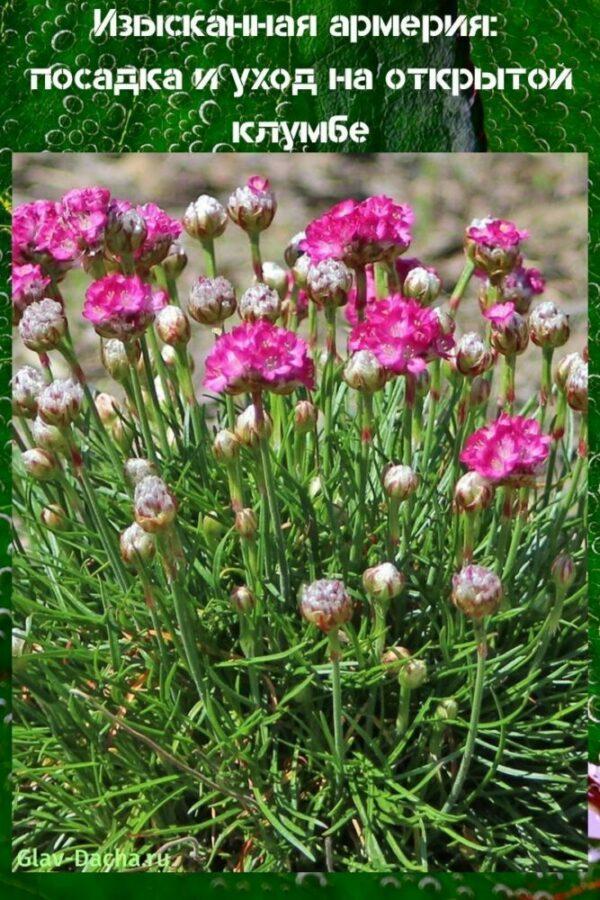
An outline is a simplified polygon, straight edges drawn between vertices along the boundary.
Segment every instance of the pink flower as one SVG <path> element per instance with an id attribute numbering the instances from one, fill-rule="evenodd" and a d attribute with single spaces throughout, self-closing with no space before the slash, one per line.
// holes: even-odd
<path id="1" fill-rule="evenodd" d="M 509 325 L 513 318 L 515 310 L 515 306 L 513 302 L 497 303 L 483 312 L 484 317 L 490 321 L 495 326 L 499 328 L 504 328 Z"/>
<path id="2" fill-rule="evenodd" d="M 255 393 L 266 390 L 285 395 L 302 385 L 310 389 L 314 386 L 314 365 L 308 354 L 308 347 L 305 341 L 294 333 L 263 320 L 250 323 L 245 323 L 220 336 L 206 359 L 204 386 L 217 393 L 239 394 L 245 392 Z"/>
<path id="3" fill-rule="evenodd" d="M 82 251 L 95 251 L 99 249 L 103 242 L 107 220 L 110 197 L 110 193 L 107 189 L 99 187 L 89 187 L 81 189 L 74 189 L 66 193 L 61 199 L 60 208 L 62 219 Z"/>
<path id="4" fill-rule="evenodd" d="M 426 362 L 436 357 L 446 356 L 454 345 L 454 336 L 445 332 L 435 310 L 421 306 L 418 302 L 398 295 L 367 305 L 365 320 L 354 327 L 349 337 L 348 346 L 351 351 L 370 350 L 384 367 L 394 374 L 417 374 L 425 369 Z"/>
<path id="5" fill-rule="evenodd" d="M 38 264 L 27 263 L 22 265 L 13 265 L 11 283 L 12 281 L 13 323 L 18 323 L 25 308 L 32 303 L 43 299 L 46 287 L 50 284 L 51 280 L 49 276 L 45 275 Z"/>
<path id="6" fill-rule="evenodd" d="M 390 252 L 398 253 L 407 249 L 411 241 L 411 227 L 414 216 L 410 206 L 398 204 L 384 195 L 369 198 L 361 202 L 350 199 L 340 202 L 307 226 L 305 239 L 300 245 L 314 262 L 329 258 L 341 259 L 349 266 L 355 268 L 380 259 Z"/>
<path id="7" fill-rule="evenodd" d="M 490 248 L 509 249 L 515 247 L 529 236 L 529 232 L 519 228 L 511 221 L 489 217 L 482 219 L 475 219 L 467 229 L 467 237 L 477 244 Z"/>
<path id="8" fill-rule="evenodd" d="M 502 413 L 497 420 L 478 430 L 468 438 L 460 457 L 461 461 L 484 478 L 494 483 L 515 486 L 529 483 L 545 461 L 548 455 L 551 438 L 543 433 L 537 420 L 520 416 L 512 416 Z"/>
<path id="9" fill-rule="evenodd" d="M 544 293 L 546 282 L 538 268 L 528 268 L 519 266 L 505 277 L 502 291 L 505 299 L 514 303 L 517 311 L 522 314 L 527 314 L 533 297 Z"/>
<path id="10" fill-rule="evenodd" d="M 145 283 L 137 276 L 127 276 L 118 273 L 108 275 L 92 283 L 87 289 L 83 312 L 83 316 L 93 324 L 97 333 L 104 337 L 128 341 L 140 336 L 154 319 L 156 313 L 168 303 L 167 298 L 163 291 L 154 292 L 149 284 Z"/>
<path id="11" fill-rule="evenodd" d="M 13 212 L 12 223 L 12 255 L 13 263 L 18 265 L 30 262 L 38 262 L 44 271 L 56 279 L 74 265 L 78 259 L 80 252 L 76 239 L 62 217 L 60 205 L 52 201 L 39 200 L 17 206 Z"/>

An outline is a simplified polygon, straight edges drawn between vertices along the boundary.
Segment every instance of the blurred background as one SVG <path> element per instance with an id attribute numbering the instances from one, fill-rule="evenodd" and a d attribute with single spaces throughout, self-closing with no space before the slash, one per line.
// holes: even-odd
<path id="1" fill-rule="evenodd" d="M 45 198 L 56 199 L 69 188 L 97 184 L 109 188 L 114 196 L 160 204 L 172 217 L 181 217 L 188 203 L 202 193 L 214 194 L 225 205 L 230 192 L 254 173 L 268 176 L 278 197 L 278 210 L 273 224 L 262 237 L 263 259 L 283 263 L 283 251 L 288 239 L 339 199 L 385 193 L 400 202 L 408 202 L 415 210 L 414 240 L 408 254 L 438 268 L 446 294 L 451 291 L 463 265 L 462 239 L 465 226 L 474 218 L 492 215 L 509 219 L 532 233 L 525 245 L 526 264 L 538 266 L 548 282 L 544 299 L 553 299 L 571 315 L 572 336 L 568 345 L 558 353 L 582 348 L 587 335 L 587 156 L 583 154 L 231 154 L 40 154 L 13 155 L 13 203 Z M 108 387 L 98 357 L 98 338 L 78 316 L 88 278 L 79 271 L 68 274 L 64 292 L 70 303 L 69 320 L 88 375 L 102 387 Z M 240 292 L 250 285 L 252 276 L 246 235 L 231 222 L 224 236 L 216 241 L 219 272 L 230 278 Z M 192 280 L 202 273 L 201 248 L 185 235 L 181 236 L 190 260 L 179 282 L 183 306 Z M 459 330 L 483 329 L 477 303 L 477 285 L 472 282 L 458 317 Z M 519 385 L 529 390 L 539 374 L 539 352 L 535 347 L 527 351 L 517 368 Z M 197 363 L 196 381 L 202 374 L 201 356 L 213 341 L 208 330 L 195 325 L 191 348 Z M 22 365 L 28 354 L 15 343 L 15 362 Z"/>

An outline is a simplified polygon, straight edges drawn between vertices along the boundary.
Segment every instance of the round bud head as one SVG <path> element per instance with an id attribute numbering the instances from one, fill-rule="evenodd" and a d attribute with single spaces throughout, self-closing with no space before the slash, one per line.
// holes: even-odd
<path id="1" fill-rule="evenodd" d="M 440 327 L 443 336 L 449 336 L 453 335 L 456 328 L 455 321 L 451 315 L 440 307 L 438 307 L 433 310 L 438 320 Z"/>
<path id="2" fill-rule="evenodd" d="M 262 274 L 264 283 L 278 294 L 281 301 L 286 297 L 288 290 L 288 272 L 281 266 L 274 262 L 267 261 L 262 264 Z"/>
<path id="3" fill-rule="evenodd" d="M 101 357 L 103 365 L 108 374 L 116 381 L 121 383 L 128 378 L 132 366 L 136 365 L 141 355 L 140 345 L 135 340 L 126 344 L 117 339 L 109 339 L 101 341 Z"/>
<path id="4" fill-rule="evenodd" d="M 62 453 L 68 448 L 68 443 L 65 436 L 64 431 L 57 427 L 46 423 L 38 416 L 34 421 L 32 427 L 32 433 L 37 446 L 47 450 Z"/>
<path id="5" fill-rule="evenodd" d="M 421 687 L 427 677 L 427 666 L 424 660 L 416 658 L 409 658 L 400 670 L 398 674 L 399 683 L 412 690 Z"/>
<path id="6" fill-rule="evenodd" d="M 84 396 L 81 384 L 73 379 L 57 379 L 45 388 L 38 397 L 38 414 L 47 424 L 54 425 L 60 428 L 66 428 L 77 418 L 81 410 Z"/>
<path id="7" fill-rule="evenodd" d="M 488 402 L 491 392 L 491 384 L 484 376 L 476 376 L 472 381 L 469 401 L 472 408 L 476 408 L 485 404 Z"/>
<path id="8" fill-rule="evenodd" d="M 443 720 L 450 719 L 456 719 L 458 712 L 458 705 L 455 699 L 451 697 L 443 700 L 436 708 L 435 713 L 436 717 Z"/>
<path id="9" fill-rule="evenodd" d="M 255 406 L 252 404 L 239 414 L 236 420 L 235 431 L 235 435 L 240 443 L 247 447 L 251 448 L 257 446 L 261 438 L 269 438 L 272 431 L 272 422 L 266 411 L 262 411 L 262 416 L 258 416 Z"/>
<path id="10" fill-rule="evenodd" d="M 30 366 L 22 366 L 15 374 L 12 380 L 12 398 L 13 412 L 25 418 L 34 418 L 37 414 L 37 404 L 38 398 L 46 384 L 45 379 L 40 371 Z"/>
<path id="11" fill-rule="evenodd" d="M 156 467 L 150 460 L 132 457 L 126 460 L 124 467 L 125 478 L 131 486 L 135 486 L 145 478 L 152 475 L 156 475 Z"/>
<path id="12" fill-rule="evenodd" d="M 404 282 L 402 292 L 404 296 L 415 299 L 424 305 L 429 305 L 437 299 L 441 290 L 441 281 L 437 274 L 424 267 L 417 266 L 409 271 Z"/>
<path id="13" fill-rule="evenodd" d="M 97 410 L 101 421 L 105 425 L 112 425 L 123 413 L 122 407 L 117 398 L 110 394 L 102 391 L 95 396 L 94 401 Z"/>
<path id="14" fill-rule="evenodd" d="M 254 595 L 247 586 L 238 586 L 232 590 L 230 597 L 233 607 L 241 614 L 246 614 L 252 611 L 256 604 L 256 599 Z"/>
<path id="15" fill-rule="evenodd" d="M 216 198 L 204 194 L 188 205 L 183 218 L 183 224 L 185 229 L 190 236 L 201 241 L 211 240 L 223 234 L 227 225 L 228 220 L 226 210 Z"/>
<path id="16" fill-rule="evenodd" d="M 338 629 L 351 619 L 353 611 L 352 601 L 341 581 L 333 579 L 321 579 L 303 587 L 300 596 L 300 611 L 305 620 L 315 625 L 325 633 Z"/>
<path id="17" fill-rule="evenodd" d="M 263 283 L 258 283 L 249 288 L 241 297 L 239 303 L 239 313 L 242 319 L 247 322 L 253 322 L 263 319 L 274 323 L 281 313 L 281 300 L 278 293 Z"/>
<path id="18" fill-rule="evenodd" d="M 555 373 L 555 382 L 560 391 L 565 391 L 567 379 L 572 368 L 584 365 L 584 361 L 580 354 L 576 352 L 568 354 L 560 360 Z"/>
<path id="19" fill-rule="evenodd" d="M 586 363 L 572 366 L 566 379 L 565 390 L 568 404 L 574 411 L 586 413 L 588 409 L 588 367 Z"/>
<path id="20" fill-rule="evenodd" d="M 575 568 L 573 560 L 571 556 L 565 553 L 561 553 L 555 560 L 551 568 L 551 573 L 557 587 L 567 589 L 571 586 L 575 578 Z"/>
<path id="21" fill-rule="evenodd" d="M 477 565 L 467 565 L 454 575 L 452 581 L 452 602 L 464 614 L 476 620 L 492 614 L 499 608 L 503 595 L 503 591 L 501 582 L 497 575 L 487 568 Z"/>
<path id="22" fill-rule="evenodd" d="M 500 322 L 492 322 L 491 341 L 492 345 L 496 350 L 504 355 L 517 355 L 523 353 L 527 347 L 529 342 L 529 330 L 527 320 L 514 310 L 512 313 Z"/>
<path id="23" fill-rule="evenodd" d="M 255 537 L 258 527 L 258 523 L 256 515 L 251 508 L 243 508 L 236 513 L 235 520 L 235 528 L 239 535 L 244 538 L 250 540 Z"/>
<path id="24" fill-rule="evenodd" d="M 188 257 L 183 247 L 177 243 L 172 243 L 170 247 L 167 255 L 162 262 L 162 266 L 168 278 L 177 279 L 186 267 L 188 262 Z"/>
<path id="25" fill-rule="evenodd" d="M 462 476 L 457 482 L 454 494 L 454 498 L 457 509 L 463 512 L 473 513 L 481 511 L 489 507 L 494 497 L 494 488 L 492 484 L 484 479 L 476 471 L 469 471 Z"/>
<path id="26" fill-rule="evenodd" d="M 311 260 L 308 254 L 304 254 L 298 257 L 292 268 L 292 272 L 297 286 L 303 288 L 307 286 L 308 277 L 309 271 L 312 266 Z"/>
<path id="27" fill-rule="evenodd" d="M 304 231 L 295 234 L 288 243 L 284 251 L 284 258 L 287 266 L 291 269 L 295 264 L 300 256 L 304 255 L 304 250 L 301 249 L 301 244 L 306 240 L 306 235 Z"/>
<path id="28" fill-rule="evenodd" d="M 61 532 L 67 530 L 69 523 L 64 509 L 59 504 L 50 504 L 42 509 L 40 515 L 40 520 L 42 524 L 52 532 Z"/>
<path id="29" fill-rule="evenodd" d="M 131 255 L 141 248 L 147 238 L 147 226 L 144 217 L 134 209 L 122 211 L 115 207 L 109 214 L 108 220 L 105 232 L 105 242 L 107 248 L 114 256 Z"/>
<path id="30" fill-rule="evenodd" d="M 562 312 L 552 301 L 546 301 L 535 306 L 530 315 L 529 324 L 531 340 L 537 345 L 544 348 L 556 348 L 565 344 L 570 336 L 569 316 Z"/>
<path id="31" fill-rule="evenodd" d="M 126 565 L 134 569 L 138 569 L 143 568 L 144 563 L 150 562 L 154 558 L 156 551 L 155 540 L 153 535 L 142 529 L 138 523 L 134 523 L 124 530 L 120 536 L 120 550 L 121 556 Z"/>
<path id="32" fill-rule="evenodd" d="M 24 452 L 21 457 L 26 473 L 35 480 L 44 481 L 54 480 L 60 474 L 60 467 L 57 459 L 51 451 L 36 447 Z"/>
<path id="33" fill-rule="evenodd" d="M 339 307 L 347 303 L 347 297 L 352 285 L 352 272 L 342 261 L 334 259 L 325 259 L 311 266 L 308 271 L 307 278 L 307 288 L 312 299 L 319 305 Z"/>
<path id="34" fill-rule="evenodd" d="M 300 434 L 306 434 L 311 432 L 314 428 L 317 422 L 318 416 L 318 411 L 314 404 L 307 400 L 299 400 L 295 407 L 294 414 L 294 422 L 295 430 Z"/>
<path id="35" fill-rule="evenodd" d="M 174 347 L 167 344 L 161 348 L 161 356 L 165 365 L 169 368 L 172 369 L 176 368 L 178 357 Z M 194 362 L 193 361 L 190 357 L 190 362 Z"/>
<path id="36" fill-rule="evenodd" d="M 490 369 L 493 364 L 494 359 L 493 352 L 484 340 L 476 332 L 470 332 L 463 335 L 457 343 L 455 353 L 455 360 L 457 369 L 465 376 L 474 377 L 480 375 Z"/>
<path id="37" fill-rule="evenodd" d="M 219 276 L 214 278 L 200 277 L 193 286 L 190 293 L 188 303 L 188 313 L 193 319 L 202 324 L 209 325 L 220 324 L 232 315 L 236 309 L 235 291 L 233 285 L 225 277 Z"/>
<path id="38" fill-rule="evenodd" d="M 248 181 L 246 185 L 237 189 L 230 195 L 228 203 L 228 212 L 231 219 L 249 234 L 256 234 L 268 228 L 272 221 L 277 208 L 277 202 L 268 180 L 259 176 L 253 176 Z"/>
<path id="39" fill-rule="evenodd" d="M 386 562 L 370 568 L 363 573 L 362 580 L 363 586 L 368 596 L 373 600 L 379 602 L 386 603 L 400 594 L 404 587 L 405 583 L 405 578 L 392 563 Z"/>
<path id="40" fill-rule="evenodd" d="M 384 468 L 382 481 L 385 493 L 392 498 L 400 500 L 404 500 L 411 496 L 418 489 L 419 479 L 417 473 L 409 466 L 390 463 Z"/>
<path id="41" fill-rule="evenodd" d="M 466 256 L 474 262 L 476 268 L 484 271 L 491 278 L 496 280 L 508 274 L 521 263 L 522 259 L 520 251 L 520 240 L 527 235 L 516 230 L 514 241 L 500 239 L 488 241 L 472 237 L 471 233 L 474 228 L 481 230 L 493 225 L 494 219 L 475 219 L 466 230 L 464 245 Z"/>
<path id="42" fill-rule="evenodd" d="M 33 303 L 26 308 L 19 324 L 19 332 L 24 344 L 28 349 L 38 352 L 45 352 L 56 348 L 67 332 L 67 321 L 65 317 L 63 308 L 60 303 L 50 299 L 44 299 Z"/>
<path id="43" fill-rule="evenodd" d="M 191 333 L 189 319 L 181 309 L 177 306 L 171 304 L 164 307 L 156 316 L 155 325 L 158 334 L 160 338 L 164 343 L 174 347 L 180 346 L 184 346 L 190 341 Z"/>
<path id="44" fill-rule="evenodd" d="M 343 370 L 343 378 L 350 387 L 362 393 L 372 394 L 384 386 L 388 377 L 388 373 L 386 369 L 372 352 L 368 350 L 358 350 L 350 356 Z"/>
<path id="45" fill-rule="evenodd" d="M 223 537 L 228 530 L 224 523 L 217 518 L 217 513 L 203 516 L 202 525 L 202 531 L 210 549 L 215 550 Z"/>
<path id="46" fill-rule="evenodd" d="M 213 452 L 217 461 L 227 462 L 238 457 L 240 450 L 240 442 L 233 432 L 227 429 L 222 429 L 216 435 L 213 444 Z"/>
<path id="47" fill-rule="evenodd" d="M 134 510 L 136 522 L 141 526 L 143 530 L 152 533 L 160 532 L 170 527 L 174 521 L 177 513 L 177 501 L 170 489 L 161 478 L 152 475 L 144 478 L 136 484 L 134 496 Z"/>
<path id="48" fill-rule="evenodd" d="M 399 672 L 404 666 L 411 655 L 409 650 L 401 646 L 397 645 L 386 649 L 382 655 L 381 660 L 382 665 L 386 667 L 386 674 L 397 676 Z"/>

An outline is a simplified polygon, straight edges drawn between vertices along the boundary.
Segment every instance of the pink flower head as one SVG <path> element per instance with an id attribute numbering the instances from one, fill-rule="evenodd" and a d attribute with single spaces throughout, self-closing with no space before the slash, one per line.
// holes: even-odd
<path id="1" fill-rule="evenodd" d="M 125 342 L 140 336 L 154 319 L 156 313 L 166 305 L 168 301 L 164 291 L 154 292 L 149 284 L 145 283 L 137 276 L 126 276 L 115 272 L 92 283 L 87 290 L 82 316 L 93 324 L 97 333 L 104 337 L 117 339 Z"/>
<path id="2" fill-rule="evenodd" d="M 80 251 L 72 232 L 62 218 L 60 205 L 52 201 L 39 200 L 17 206 L 13 212 L 12 223 L 12 262 L 18 265 L 29 262 L 38 262 L 44 271 L 57 279 L 76 263 Z"/>
<path id="3" fill-rule="evenodd" d="M 171 243 L 179 237 L 182 231 L 182 224 L 170 216 L 154 203 L 147 203 L 134 208 L 142 216 L 146 224 L 147 232 L 144 242 L 135 255 L 137 260 L 148 268 L 161 262 L 167 256 Z"/>
<path id="4" fill-rule="evenodd" d="M 529 235 L 528 230 L 520 229 L 511 221 L 489 217 L 484 219 L 475 219 L 467 229 L 467 237 L 477 244 L 490 248 L 508 249 L 518 246 L 521 241 L 526 239 Z"/>
<path id="5" fill-rule="evenodd" d="M 289 393 L 301 385 L 311 389 L 314 385 L 314 365 L 308 354 L 308 347 L 305 341 L 294 333 L 263 320 L 250 323 L 244 323 L 219 337 L 206 360 L 204 384 L 206 388 L 217 393 L 239 394 L 245 392 L 255 393 L 267 390 L 282 394 Z"/>
<path id="6" fill-rule="evenodd" d="M 399 253 L 407 249 L 411 241 L 410 227 L 414 218 L 412 210 L 409 206 L 396 203 L 384 195 L 369 198 L 361 202 L 350 199 L 340 202 L 307 226 L 305 238 L 301 246 L 314 262 L 329 258 L 341 259 L 350 267 L 362 266 L 380 259 L 389 253 Z"/>
<path id="7" fill-rule="evenodd" d="M 502 413 L 497 420 L 478 430 L 468 438 L 460 457 L 461 461 L 484 478 L 494 483 L 515 486 L 529 483 L 545 461 L 548 455 L 551 438 L 543 433 L 537 420 L 520 416 L 512 416 Z"/>
<path id="8" fill-rule="evenodd" d="M 510 302 L 496 304 L 489 308 L 483 311 L 484 317 L 490 321 L 492 325 L 498 328 L 505 328 L 509 326 L 513 318 L 515 311 L 515 304 Z"/>
<path id="9" fill-rule="evenodd" d="M 12 281 L 13 323 L 18 323 L 25 308 L 32 303 L 43 299 L 46 287 L 50 284 L 51 278 L 44 274 L 41 268 L 38 264 L 27 263 L 22 265 L 13 265 L 11 283 Z"/>
<path id="10" fill-rule="evenodd" d="M 388 298 L 368 305 L 365 320 L 354 327 L 349 337 L 348 346 L 351 351 L 370 350 L 384 367 L 394 374 L 417 374 L 425 369 L 426 362 L 434 358 L 447 356 L 454 345 L 453 335 L 445 331 L 435 310 L 421 306 L 417 301 L 404 298 L 400 295 L 393 295 Z"/>
<path id="11" fill-rule="evenodd" d="M 545 291 L 546 283 L 540 271 L 536 268 L 528 268 L 519 266 L 506 276 L 503 286 L 503 296 L 508 301 L 514 302 L 517 313 L 527 314 L 533 297 L 541 294 Z"/>
<path id="12" fill-rule="evenodd" d="M 107 221 L 110 198 L 110 193 L 107 189 L 99 187 L 90 187 L 81 189 L 74 189 L 66 193 L 62 198 L 60 204 L 61 217 L 82 251 L 97 251 L 102 244 Z"/>

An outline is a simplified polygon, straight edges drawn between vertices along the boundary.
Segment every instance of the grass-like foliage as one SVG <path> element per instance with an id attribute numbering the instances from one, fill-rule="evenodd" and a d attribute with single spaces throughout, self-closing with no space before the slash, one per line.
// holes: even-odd
<path id="1" fill-rule="evenodd" d="M 467 231 L 465 271 L 450 299 L 439 295 L 439 280 L 423 265 L 403 268 L 394 258 L 410 241 L 410 211 L 377 198 L 311 224 L 305 243 L 288 247 L 289 272 L 262 264 L 259 237 L 274 213 L 274 195 L 260 178 L 230 198 L 229 217 L 250 235 L 249 261 L 239 260 L 239 285 L 271 284 L 236 301 L 248 324 L 241 327 L 225 285 L 205 281 L 189 302 L 176 293 L 183 257 L 168 246 L 180 228 L 154 208 L 118 205 L 104 192 L 71 192 L 55 210 L 26 208 L 16 216 L 15 318 L 24 344 L 40 355 L 40 372 L 15 375 L 14 548 L 14 852 L 36 848 L 47 869 L 283 872 L 287 871 L 566 870 L 586 859 L 583 820 L 586 681 L 585 530 L 586 366 L 573 354 L 554 377 L 553 353 L 568 337 L 568 320 L 556 309 L 527 313 L 538 283 L 525 294 L 519 231 L 508 223 L 477 222 Z M 104 364 L 115 379 L 115 401 L 87 383 L 67 324 L 82 314 L 72 267 L 83 266 L 89 279 L 84 315 L 101 336 Z M 225 210 L 206 198 L 188 209 L 184 226 L 204 249 L 206 276 L 216 276 L 215 246 L 227 239 Z M 462 304 L 477 302 L 468 286 L 480 285 L 481 337 L 460 338 Z M 538 356 L 541 387 L 518 385 L 521 354 Z M 348 297 L 354 322 L 347 359 L 342 308 Z M 200 331 L 212 341 L 208 362 L 194 349 Z M 58 363 L 69 365 L 73 381 L 55 380 Z"/>

